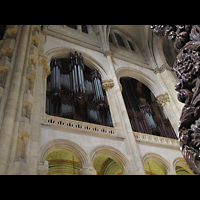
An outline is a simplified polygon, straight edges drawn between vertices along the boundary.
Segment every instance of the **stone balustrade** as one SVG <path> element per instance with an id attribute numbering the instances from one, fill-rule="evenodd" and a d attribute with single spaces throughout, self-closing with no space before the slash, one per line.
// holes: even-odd
<path id="1" fill-rule="evenodd" d="M 116 128 L 90 123 L 80 121 L 69 119 L 57 117 L 45 114 L 43 119 L 42 124 L 47 125 L 52 125 L 59 128 L 64 128 L 71 129 L 83 132 L 88 132 L 101 135 L 114 137 L 123 138 L 117 131 Z"/>
<path id="2" fill-rule="evenodd" d="M 169 138 L 163 137 L 147 134 L 142 133 L 138 132 L 133 132 L 135 136 L 137 142 L 138 141 L 140 142 L 153 144 L 164 146 L 170 146 L 172 148 L 179 149 L 179 142 L 178 140 Z"/>

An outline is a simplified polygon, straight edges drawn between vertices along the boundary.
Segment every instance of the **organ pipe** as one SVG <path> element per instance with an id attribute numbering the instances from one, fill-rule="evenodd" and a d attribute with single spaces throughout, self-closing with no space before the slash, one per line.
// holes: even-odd
<path id="1" fill-rule="evenodd" d="M 84 77 L 83 72 L 84 69 L 83 58 L 81 54 L 81 52 L 79 56 L 76 51 L 75 54 L 70 53 L 71 64 L 73 84 L 73 89 L 74 93 L 82 92 L 85 93 Z"/>
<path id="2" fill-rule="evenodd" d="M 104 97 L 101 83 L 100 79 L 99 75 L 100 76 L 96 70 L 95 69 L 92 73 L 92 75 L 94 79 L 94 81 L 93 79 L 95 89 L 96 97 L 97 100 L 104 100 Z"/>
<path id="3" fill-rule="evenodd" d="M 152 116 L 152 115 L 146 112 L 145 111 L 145 116 L 147 120 L 147 122 L 150 128 L 156 128 L 156 125 Z"/>
<path id="4" fill-rule="evenodd" d="M 59 60 L 55 58 L 56 59 L 53 59 L 51 64 L 52 72 L 52 89 L 61 89 L 60 71 L 61 67 L 60 60 Z"/>
<path id="5" fill-rule="evenodd" d="M 70 58 L 62 59 L 58 59 L 54 58 L 51 62 L 51 70 L 52 72 L 50 77 L 47 81 L 50 88 L 47 88 L 46 111 L 47 114 L 78 120 L 91 121 L 89 122 L 112 126 L 112 121 L 108 106 L 106 100 L 104 100 L 104 95 L 101 83 L 101 77 L 97 70 L 92 70 L 86 67 L 83 63 L 83 59 L 82 55 L 75 52 L 74 54 L 70 53 Z"/>

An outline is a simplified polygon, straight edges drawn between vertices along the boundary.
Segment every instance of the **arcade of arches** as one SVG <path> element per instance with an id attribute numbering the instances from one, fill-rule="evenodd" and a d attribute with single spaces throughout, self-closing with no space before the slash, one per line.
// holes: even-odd
<path id="1" fill-rule="evenodd" d="M 62 149 L 60 150 L 56 150 L 48 154 L 45 159 L 46 160 L 48 161 L 49 169 L 47 175 L 79 175 L 79 172 L 81 168 L 81 164 L 77 156 L 69 150 Z M 93 166 L 96 171 L 97 175 L 121 175 L 123 174 L 123 170 L 112 157 L 111 159 L 110 156 L 105 154 L 101 154 L 96 157 L 93 162 Z M 168 174 L 167 169 L 162 162 L 157 160 L 152 157 L 153 158 L 148 159 L 144 164 L 144 168 L 146 175 L 166 175 Z M 178 162 L 175 166 L 175 171 L 177 175 L 194 175 L 193 173 L 185 163 Z"/>

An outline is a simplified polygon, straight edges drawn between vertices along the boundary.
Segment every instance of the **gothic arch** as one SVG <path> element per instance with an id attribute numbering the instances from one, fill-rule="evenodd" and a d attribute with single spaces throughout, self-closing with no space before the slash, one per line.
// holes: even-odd
<path id="1" fill-rule="evenodd" d="M 71 152 L 76 155 L 79 162 L 81 166 L 81 167 L 85 167 L 89 166 L 89 164 L 86 152 L 78 145 L 75 143 L 71 141 L 63 139 L 56 139 L 48 142 L 42 146 L 39 152 L 39 156 L 38 157 L 39 163 L 43 163 L 44 162 L 47 155 L 54 151 L 59 150 L 67 150 Z"/>
<path id="2" fill-rule="evenodd" d="M 175 54 L 175 50 L 174 50 L 172 45 L 168 39 L 164 37 L 158 37 L 150 31 L 151 34 L 153 34 L 152 39 L 152 48 L 154 56 L 156 63 L 159 68 L 166 67 L 171 68 L 174 66 L 169 66 L 167 59 L 169 56 L 168 54 L 167 56 L 167 51 L 164 51 L 164 46 L 169 46 L 170 51 L 173 51 L 173 54 Z M 171 59 L 173 59 L 172 64 L 173 65 L 176 56 L 171 54 L 174 58 Z"/>
<path id="3" fill-rule="evenodd" d="M 81 51 L 73 48 L 61 47 L 56 47 L 47 51 L 45 54 L 47 56 L 48 64 L 49 66 L 51 61 L 51 60 L 56 57 L 57 58 L 64 58 L 68 57 L 70 52 L 74 53 L 76 50 L 79 53 L 81 53 L 84 59 L 84 64 L 91 68 L 92 69 L 97 69 L 101 75 L 102 79 L 103 80 L 107 80 L 109 76 L 106 71 L 105 67 L 98 61 L 88 54 L 83 51 L 84 52 L 79 52 Z"/>
<path id="4" fill-rule="evenodd" d="M 161 84 L 156 83 L 155 80 L 154 80 L 146 74 L 144 73 L 140 70 L 132 68 L 126 67 L 120 67 L 116 72 L 116 73 L 118 80 L 122 77 L 128 77 L 133 78 L 141 82 L 145 85 L 151 90 L 155 97 L 157 97 L 159 95 L 164 94 L 164 93 L 163 89 L 159 86 Z"/>
<path id="5" fill-rule="evenodd" d="M 92 150 L 92 152 L 90 154 L 91 161 L 90 161 L 93 165 L 95 158 L 101 155 L 107 155 L 115 161 L 119 166 L 122 170 L 124 175 L 125 174 L 133 174 L 133 171 L 131 165 L 129 161 L 125 156 L 124 154 L 123 154 L 118 150 L 113 147 L 105 145 L 101 145 L 103 146 L 99 146 Z"/>
<path id="6" fill-rule="evenodd" d="M 148 153 L 144 155 L 143 155 L 142 159 L 143 165 L 143 167 L 145 163 L 149 161 L 153 161 L 157 164 L 158 164 L 161 169 L 162 169 L 165 174 L 166 175 L 170 174 L 171 169 L 170 166 L 169 162 L 166 160 L 161 156 L 157 154 L 153 153 Z"/>

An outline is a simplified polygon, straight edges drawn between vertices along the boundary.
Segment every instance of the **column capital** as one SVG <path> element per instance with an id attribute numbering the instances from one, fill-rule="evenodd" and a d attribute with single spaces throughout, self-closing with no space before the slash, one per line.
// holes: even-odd
<path id="1" fill-rule="evenodd" d="M 170 99 L 168 93 L 166 93 L 164 94 L 159 95 L 155 98 L 157 99 L 157 103 L 161 106 L 162 106 L 162 107 L 166 105 L 167 102 L 170 102 Z"/>
<path id="2" fill-rule="evenodd" d="M 113 87 L 114 87 L 114 83 L 112 79 L 108 80 L 103 80 L 102 82 L 102 86 L 105 91 L 107 91 Z"/>
<path id="3" fill-rule="evenodd" d="M 97 175 L 97 173 L 95 169 L 93 168 L 95 167 L 83 167 L 85 168 L 81 168 L 79 172 L 79 175 Z"/>

